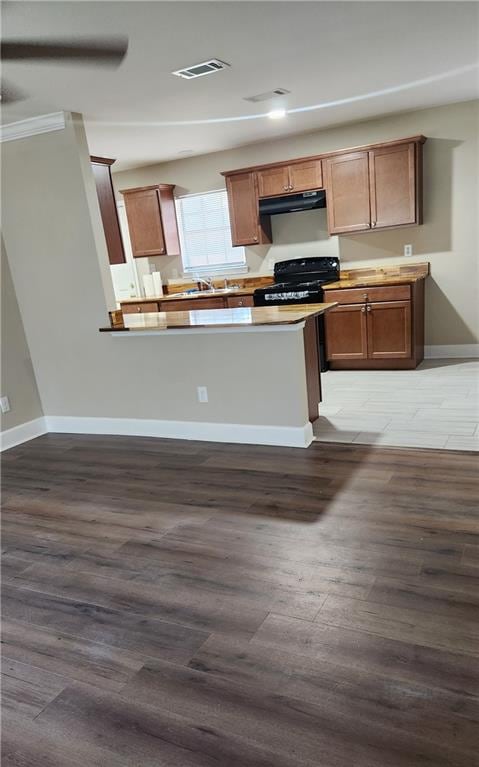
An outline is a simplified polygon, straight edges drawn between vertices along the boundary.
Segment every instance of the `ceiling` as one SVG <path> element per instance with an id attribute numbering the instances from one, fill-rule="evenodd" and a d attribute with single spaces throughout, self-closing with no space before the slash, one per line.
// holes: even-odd
<path id="1" fill-rule="evenodd" d="M 94 35 L 127 34 L 130 46 L 124 62 L 117 70 L 68 65 L 5 63 L 2 75 L 29 96 L 25 100 L 2 108 L 2 123 L 60 110 L 80 112 L 85 118 L 91 154 L 118 158 L 117 169 L 175 159 L 191 154 L 201 154 L 388 113 L 466 100 L 479 97 L 479 3 L 473 2 L 120 2 L 8 2 L 3 5 L 3 38 L 27 37 L 66 37 L 74 39 Z M 190 81 L 171 76 L 171 71 L 215 57 L 230 63 L 231 67 L 217 73 Z M 263 115 L 277 105 L 270 102 L 251 104 L 243 98 L 280 87 L 291 91 L 282 104 L 289 112 L 283 120 L 272 120 Z M 320 108 L 302 111 L 293 110 L 311 106 Z"/>

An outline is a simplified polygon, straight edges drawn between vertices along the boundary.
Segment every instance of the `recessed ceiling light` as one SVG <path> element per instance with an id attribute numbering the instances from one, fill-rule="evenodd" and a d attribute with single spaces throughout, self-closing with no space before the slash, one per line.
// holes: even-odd
<path id="1" fill-rule="evenodd" d="M 271 119 L 275 120 L 284 118 L 286 115 L 286 110 L 284 109 L 275 109 L 268 112 L 267 116 Z"/>

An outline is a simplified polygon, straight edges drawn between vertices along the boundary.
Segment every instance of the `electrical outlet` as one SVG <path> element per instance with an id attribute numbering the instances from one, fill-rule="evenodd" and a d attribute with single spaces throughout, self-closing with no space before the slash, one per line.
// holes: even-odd
<path id="1" fill-rule="evenodd" d="M 405 244 L 404 247 L 404 256 L 406 257 L 410 257 L 413 255 L 413 251 L 412 244 Z"/>
<path id="2" fill-rule="evenodd" d="M 11 408 L 8 396 L 2 396 L 4 397 L 0 397 L 0 409 L 2 413 L 6 413 L 10 411 Z"/>
<path id="3" fill-rule="evenodd" d="M 198 386 L 197 388 L 197 392 L 198 402 L 203 403 L 207 403 L 208 401 L 208 394 L 207 387 L 205 386 Z"/>

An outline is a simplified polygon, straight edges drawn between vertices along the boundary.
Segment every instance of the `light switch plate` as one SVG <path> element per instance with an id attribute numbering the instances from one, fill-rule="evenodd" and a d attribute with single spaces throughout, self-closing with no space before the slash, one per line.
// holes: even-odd
<path id="1" fill-rule="evenodd" d="M 207 403 L 208 401 L 208 394 L 207 387 L 205 386 L 198 386 L 197 388 L 197 392 L 198 402 L 203 403 Z"/>
<path id="2" fill-rule="evenodd" d="M 412 244 L 405 244 L 404 247 L 404 256 L 406 257 L 410 257 L 413 255 L 413 251 Z"/>
<path id="3" fill-rule="evenodd" d="M 2 396 L 4 397 L 0 397 L 0 409 L 2 413 L 6 413 L 10 411 L 11 409 L 9 400 L 8 396 Z"/>

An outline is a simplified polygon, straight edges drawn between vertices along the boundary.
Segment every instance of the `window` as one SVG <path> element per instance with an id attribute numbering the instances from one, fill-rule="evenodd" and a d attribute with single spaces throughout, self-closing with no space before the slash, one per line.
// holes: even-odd
<path id="1" fill-rule="evenodd" d="M 227 195 L 226 190 L 217 190 L 210 192 L 180 197 L 176 200 L 184 273 L 194 273 L 213 274 L 218 272 L 231 271 L 242 272 L 246 271 L 245 251 L 243 247 L 233 247 L 231 243 L 231 237 Z"/>

